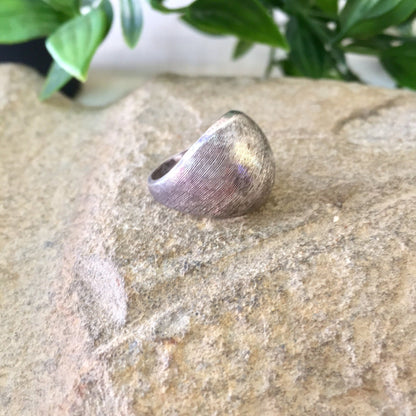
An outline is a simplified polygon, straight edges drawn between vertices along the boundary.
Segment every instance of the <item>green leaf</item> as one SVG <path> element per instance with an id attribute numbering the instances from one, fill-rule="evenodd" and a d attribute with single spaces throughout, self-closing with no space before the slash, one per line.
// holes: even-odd
<path id="1" fill-rule="evenodd" d="M 110 0 L 102 0 L 100 7 L 106 14 L 107 18 L 107 25 L 106 36 L 111 28 L 111 27 L 113 19 L 113 9 Z"/>
<path id="2" fill-rule="evenodd" d="M 286 0 L 265 0 L 261 1 L 264 3 L 266 2 L 273 6 L 280 8 L 283 8 L 285 4 Z"/>
<path id="3" fill-rule="evenodd" d="M 288 59 L 286 59 L 279 62 L 279 66 L 280 66 L 283 72 L 286 76 L 299 77 L 303 76 L 302 75 L 302 73 L 294 66 L 293 62 Z"/>
<path id="4" fill-rule="evenodd" d="M 365 1 L 357 0 L 349 0 L 340 15 L 341 29 L 341 35 L 343 36 L 347 34 L 351 36 L 370 36 L 381 32 L 387 28 L 398 24 L 406 20 L 416 9 L 416 4 L 415 0 L 369 0 Z"/>
<path id="5" fill-rule="evenodd" d="M 156 10 L 157 10 L 163 13 L 178 13 L 178 12 L 182 13 L 186 11 L 187 7 L 175 8 L 168 8 L 163 5 L 163 4 L 165 0 L 149 0 L 150 5 Z"/>
<path id="6" fill-rule="evenodd" d="M 240 58 L 250 51 L 254 45 L 252 42 L 248 42 L 243 40 L 238 40 L 235 46 L 233 53 L 233 59 L 235 60 Z"/>
<path id="7" fill-rule="evenodd" d="M 79 8 L 82 14 L 84 15 L 92 11 L 93 9 L 98 8 L 102 9 L 106 13 L 107 17 L 107 30 L 106 35 L 111 28 L 114 16 L 112 4 L 110 0 L 77 0 L 79 3 Z"/>
<path id="8" fill-rule="evenodd" d="M 65 15 L 55 10 L 46 4 L 39 0 L 0 0 L 0 43 L 6 44 L 24 42 L 34 38 L 44 37 L 48 35 L 58 28 L 67 18 Z"/>
<path id="9" fill-rule="evenodd" d="M 196 0 L 186 9 L 186 13 L 182 17 L 184 21 L 198 29 L 211 34 L 230 35 L 234 35 L 242 40 L 266 44 L 272 46 L 288 49 L 288 45 L 284 37 L 270 15 L 258 0 Z"/>
<path id="10" fill-rule="evenodd" d="M 271 17 L 273 14 L 273 9 L 274 5 L 269 1 L 271 0 L 259 0 L 259 1 L 261 4 L 267 11 Z"/>
<path id="11" fill-rule="evenodd" d="M 89 12 L 93 9 L 98 7 L 99 5 L 100 7 L 103 0 L 78 0 L 80 9 L 84 12 L 82 13 L 85 14 Z"/>
<path id="12" fill-rule="evenodd" d="M 347 33 L 351 28 L 359 22 L 367 18 L 376 17 L 387 12 L 397 5 L 402 0 L 364 0 L 366 1 L 358 0 L 347 0 L 345 5 L 340 14 L 340 20 L 342 31 L 343 33 Z"/>
<path id="13" fill-rule="evenodd" d="M 79 1 L 77 0 L 42 0 L 53 8 L 72 17 L 79 13 Z"/>
<path id="14" fill-rule="evenodd" d="M 397 34 L 401 36 L 405 36 L 409 37 L 413 36 L 413 22 L 415 18 L 414 13 L 407 19 L 407 20 L 403 22 L 395 28 L 397 30 Z"/>
<path id="15" fill-rule="evenodd" d="M 397 37 L 385 34 L 379 34 L 379 35 L 366 39 L 352 39 L 351 42 L 344 46 L 343 50 L 347 52 L 379 56 L 382 51 L 390 48 L 392 43 L 392 42 L 396 42 L 400 39 Z"/>
<path id="16" fill-rule="evenodd" d="M 412 89 L 416 89 L 416 42 L 414 40 L 399 46 L 390 48 L 382 52 L 380 59 L 383 66 L 397 82 L 398 85 L 402 87 L 407 87 Z"/>
<path id="17" fill-rule="evenodd" d="M 213 25 L 207 25 L 196 20 L 194 20 L 186 14 L 185 14 L 181 16 L 181 20 L 196 29 L 202 32 L 207 33 L 211 35 L 224 35 L 224 30 Z"/>
<path id="18" fill-rule="evenodd" d="M 58 65 L 73 76 L 82 81 L 85 81 L 90 63 L 95 52 L 107 33 L 108 25 L 107 15 L 103 9 L 97 8 L 85 15 L 79 16 L 69 21 L 62 26 L 47 39 L 46 46 L 48 50 Z"/>
<path id="19" fill-rule="evenodd" d="M 338 0 L 315 0 L 315 4 L 322 10 L 330 14 L 337 14 L 338 8 Z"/>
<path id="20" fill-rule="evenodd" d="M 361 36 L 366 35 L 364 36 L 374 35 L 381 32 L 385 29 L 392 26 L 396 25 L 406 20 L 416 9 L 416 4 L 415 0 L 402 0 L 398 5 L 389 11 L 389 12 L 379 16 L 365 20 L 364 20 L 351 29 L 350 34 L 355 35 Z"/>
<path id="21" fill-rule="evenodd" d="M 47 77 L 40 95 L 40 99 L 44 100 L 48 98 L 55 92 L 62 88 L 65 84 L 69 82 L 72 76 L 64 70 L 55 62 L 53 62 L 50 67 Z"/>
<path id="22" fill-rule="evenodd" d="M 143 19 L 142 12 L 140 4 L 140 0 L 121 0 L 121 18 L 123 34 L 125 41 L 130 48 L 134 48 L 138 42 L 142 28 Z"/>
<path id="23" fill-rule="evenodd" d="M 326 53 L 324 45 L 321 41 L 309 27 L 305 21 L 299 17 L 293 16 L 289 21 L 286 34 L 290 47 L 289 59 L 302 75 L 313 78 L 319 78 L 323 76 L 326 58 Z"/>

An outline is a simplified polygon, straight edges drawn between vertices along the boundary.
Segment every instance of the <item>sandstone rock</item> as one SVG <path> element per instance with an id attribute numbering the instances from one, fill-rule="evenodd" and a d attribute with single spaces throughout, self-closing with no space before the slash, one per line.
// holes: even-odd
<path id="1" fill-rule="evenodd" d="M 147 83 L 131 95 L 106 109 L 86 109 L 59 96 L 43 104 L 36 99 L 42 82 L 31 71 L 15 66 L 1 66 L 0 71 L 0 204 L 0 408 L 4 415 L 407 415 L 416 413 L 416 98 L 415 94 L 328 81 L 185 78 L 166 76 Z M 245 111 L 260 125 L 270 140 L 277 163 L 276 185 L 266 206 L 251 215 L 231 220 L 199 220 L 170 210 L 154 202 L 146 189 L 146 176 L 160 161 L 192 144 L 211 122 L 231 108 Z"/>

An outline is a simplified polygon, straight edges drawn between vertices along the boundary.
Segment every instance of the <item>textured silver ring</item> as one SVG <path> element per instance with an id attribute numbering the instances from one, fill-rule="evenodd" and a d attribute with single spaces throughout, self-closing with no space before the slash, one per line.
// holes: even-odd
<path id="1" fill-rule="evenodd" d="M 148 185 L 150 192 L 157 201 L 171 208 L 200 217 L 210 217 L 225 218 L 239 216 L 257 208 L 265 202 L 274 184 L 275 166 L 272 151 L 265 135 L 254 121 L 242 112 L 234 111 L 229 111 L 219 119 L 188 149 L 169 158 L 151 173 L 148 179 Z"/>

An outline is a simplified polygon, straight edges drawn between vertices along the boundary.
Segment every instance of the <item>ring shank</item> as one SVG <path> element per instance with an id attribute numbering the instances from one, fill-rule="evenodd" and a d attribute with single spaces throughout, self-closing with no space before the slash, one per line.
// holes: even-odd
<path id="1" fill-rule="evenodd" d="M 181 160 L 183 156 L 187 151 L 189 149 L 186 149 L 186 150 L 175 155 L 165 161 L 157 168 L 152 172 L 149 178 L 149 181 L 155 181 L 160 179 L 164 176 Z"/>

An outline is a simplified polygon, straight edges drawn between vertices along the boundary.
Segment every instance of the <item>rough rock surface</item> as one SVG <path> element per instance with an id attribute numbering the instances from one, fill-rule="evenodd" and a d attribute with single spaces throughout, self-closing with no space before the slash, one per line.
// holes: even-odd
<path id="1" fill-rule="evenodd" d="M 375 415 L 416 415 L 416 94 L 327 81 L 225 79 L 162 77 L 150 82 L 110 108 L 87 110 L 59 96 L 43 104 L 36 99 L 42 82 L 33 72 L 16 66 L 0 66 L 0 414 L 9 415 Z M 231 220 L 200 220 L 169 210 L 153 201 L 146 188 L 146 176 L 160 161 L 192 144 L 211 122 L 230 109 L 244 110 L 261 126 L 271 142 L 277 164 L 276 185 L 266 206 L 251 215 Z"/>

